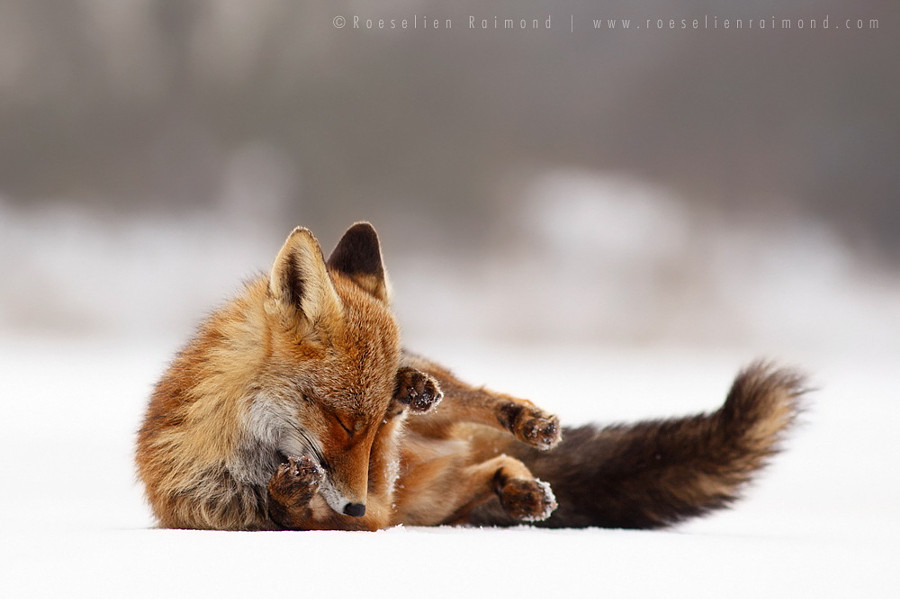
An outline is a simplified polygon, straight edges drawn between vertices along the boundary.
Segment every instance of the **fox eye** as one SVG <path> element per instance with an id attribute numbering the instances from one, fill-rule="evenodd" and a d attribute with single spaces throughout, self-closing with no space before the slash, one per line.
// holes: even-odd
<path id="1" fill-rule="evenodd" d="M 336 416 L 334 417 L 337 422 L 343 429 L 346 433 L 347 433 L 348 437 L 352 438 L 354 433 L 352 429 L 346 425 L 344 421 L 340 418 L 340 417 Z"/>

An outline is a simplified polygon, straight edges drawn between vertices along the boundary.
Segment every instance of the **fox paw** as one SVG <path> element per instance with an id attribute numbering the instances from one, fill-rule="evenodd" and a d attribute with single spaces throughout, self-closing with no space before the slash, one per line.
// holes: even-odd
<path id="1" fill-rule="evenodd" d="M 537 479 L 510 479 L 497 490 L 502 506 L 509 516 L 518 520 L 531 522 L 546 520 L 558 506 L 555 497 L 549 484 Z"/>
<path id="2" fill-rule="evenodd" d="M 288 462 L 280 464 L 278 468 L 268 482 L 268 490 L 270 495 L 285 506 L 298 506 L 308 504 L 317 491 L 324 477 L 324 471 L 309 456 L 288 457 Z"/>
<path id="3" fill-rule="evenodd" d="M 561 439 L 561 429 L 558 417 L 546 413 L 527 402 L 523 403 L 510 402 L 500 407 L 498 417 L 501 423 L 520 441 L 541 450 L 548 450 L 557 445 Z"/>
<path id="4" fill-rule="evenodd" d="M 394 395 L 394 400 L 403 406 L 408 406 L 411 411 L 419 413 L 427 412 L 439 403 L 444 396 L 437 381 L 429 375 L 413 368 L 403 367 L 398 370 Z"/>

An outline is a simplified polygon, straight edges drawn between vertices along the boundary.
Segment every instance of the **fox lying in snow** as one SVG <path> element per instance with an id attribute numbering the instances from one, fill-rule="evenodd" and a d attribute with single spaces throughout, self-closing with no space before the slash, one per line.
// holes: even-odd
<path id="1" fill-rule="evenodd" d="M 276 258 L 270 274 L 249 283 L 243 293 L 207 319 L 156 385 L 138 436 L 136 462 L 150 504 L 162 527 L 245 530 L 276 529 L 378 529 L 395 525 L 481 524 L 506 525 L 526 521 L 552 527 L 657 528 L 728 505 L 772 454 L 795 417 L 805 387 L 801 376 L 757 362 L 738 375 L 722 407 L 712 414 L 626 425 L 561 429 L 558 420 L 530 402 L 468 385 L 439 365 L 401 350 L 398 327 L 389 307 L 389 293 L 378 238 L 370 224 L 360 222 L 346 232 L 327 262 L 309 230 L 294 229 Z"/>

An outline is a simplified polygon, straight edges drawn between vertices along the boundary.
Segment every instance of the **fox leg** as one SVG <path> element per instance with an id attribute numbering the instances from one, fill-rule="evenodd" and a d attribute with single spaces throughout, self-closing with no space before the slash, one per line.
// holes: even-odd
<path id="1" fill-rule="evenodd" d="M 312 517 L 311 501 L 316 494 L 324 477 L 324 471 L 308 456 L 288 457 L 288 461 L 280 465 L 267 484 L 269 518 L 284 529 L 306 529 L 315 527 L 309 525 Z"/>
<path id="2" fill-rule="evenodd" d="M 442 436 L 452 426 L 461 422 L 467 422 L 487 425 L 497 429 L 509 432 L 518 440 L 539 450 L 548 450 L 557 445 L 561 438 L 561 429 L 558 417 L 544 411 L 528 400 L 490 391 L 481 387 L 473 387 L 459 380 L 447 369 L 414 355 L 404 353 L 404 363 L 427 373 L 437 380 L 444 394 L 444 399 L 440 406 L 425 418 L 415 423 L 415 427 L 427 435 Z"/>
<path id="3" fill-rule="evenodd" d="M 397 374 L 394 395 L 389 405 L 381 426 L 375 437 L 370 455 L 369 484 L 369 493 L 379 496 L 390 492 L 398 475 L 399 457 L 399 450 L 397 446 L 397 437 L 408 413 L 415 415 L 428 412 L 442 400 L 443 394 L 438 383 L 433 377 L 411 367 L 401 367 Z"/>
<path id="4" fill-rule="evenodd" d="M 372 519 L 376 524 L 375 528 L 385 528 L 391 520 L 393 509 L 394 486 L 399 475 L 400 461 L 398 439 L 408 415 L 416 416 L 432 410 L 442 399 L 443 395 L 437 382 L 434 378 L 414 368 L 404 367 L 397 372 L 394 394 L 381 425 L 374 438 L 369 460 L 369 476 L 366 518 Z"/>
<path id="5" fill-rule="evenodd" d="M 461 486 L 456 488 L 456 494 L 465 501 L 446 522 L 460 525 L 466 523 L 471 510 L 496 496 L 505 512 L 511 517 L 520 521 L 536 521 L 545 520 L 558 506 L 549 485 L 535 478 L 522 462 L 504 454 L 474 465 L 464 468 L 459 479 Z"/>
<path id="6" fill-rule="evenodd" d="M 428 412 L 442 401 L 443 394 L 438 383 L 433 377 L 411 367 L 401 367 L 396 376 L 395 391 L 384 418 L 374 440 L 370 454 L 369 481 L 369 494 L 377 496 L 390 492 L 398 475 L 399 460 L 398 435 L 406 419 L 407 414 L 419 415 Z"/>

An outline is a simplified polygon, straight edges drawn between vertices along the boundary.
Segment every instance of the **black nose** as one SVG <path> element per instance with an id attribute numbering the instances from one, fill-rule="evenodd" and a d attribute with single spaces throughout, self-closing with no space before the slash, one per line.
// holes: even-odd
<path id="1" fill-rule="evenodd" d="M 366 511 L 366 507 L 364 504 L 356 503 L 349 503 L 345 505 L 343 512 L 347 515 L 354 517 L 361 517 L 365 515 Z"/>

